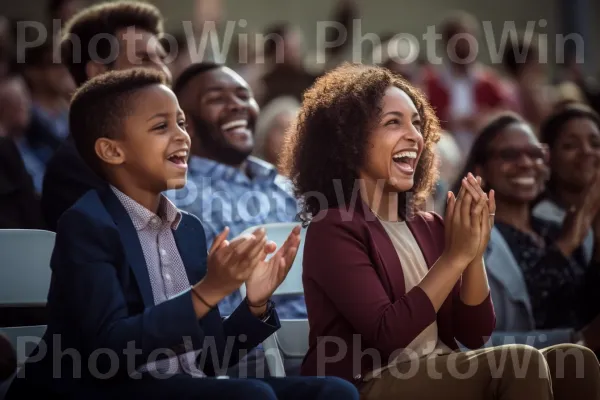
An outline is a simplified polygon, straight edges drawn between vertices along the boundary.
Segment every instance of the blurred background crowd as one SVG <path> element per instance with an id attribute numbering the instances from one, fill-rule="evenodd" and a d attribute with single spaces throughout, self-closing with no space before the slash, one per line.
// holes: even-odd
<path id="1" fill-rule="evenodd" d="M 256 131 L 256 156 L 276 165 L 286 130 L 298 109 L 303 93 L 318 76 L 345 61 L 380 64 L 398 73 L 425 92 L 438 114 L 445 132 L 439 144 L 439 156 L 442 164 L 438 193 L 444 193 L 461 169 L 478 130 L 490 115 L 501 110 L 516 111 L 536 129 L 555 107 L 570 101 L 585 103 L 597 111 L 600 107 L 600 94 L 597 82 L 600 55 L 595 50 L 591 38 L 599 35 L 600 5 L 583 0 L 543 2 L 479 3 L 467 0 L 414 5 L 384 0 L 371 1 L 341 0 L 296 2 L 201 0 L 170 1 L 153 1 L 164 16 L 164 37 L 162 43 L 168 55 L 165 61 L 175 79 L 190 63 L 210 60 L 228 64 L 248 81 L 262 110 Z M 46 164 L 68 133 L 68 99 L 76 87 L 67 69 L 53 60 L 62 27 L 76 12 L 96 2 L 81 0 L 3 2 L 0 11 L 0 136 L 14 141 L 37 195 L 41 193 Z M 0 226 L 30 226 L 43 223 L 29 197 L 1 207 Z M 1 192 L 6 193 L 11 185 L 17 185 L 16 170 L 2 174 Z M 4 145 L 1 162 L 6 165 L 15 155 Z"/>

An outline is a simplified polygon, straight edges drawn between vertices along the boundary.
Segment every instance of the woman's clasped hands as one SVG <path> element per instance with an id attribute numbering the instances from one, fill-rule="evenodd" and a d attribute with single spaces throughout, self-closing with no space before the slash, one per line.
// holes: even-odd
<path id="1" fill-rule="evenodd" d="M 445 221 L 445 256 L 455 264 L 465 268 L 474 260 L 482 258 L 489 241 L 496 208 L 493 189 L 488 193 L 484 192 L 481 185 L 481 179 L 470 173 L 463 180 L 458 194 L 456 198 L 452 192 L 448 193 Z"/>

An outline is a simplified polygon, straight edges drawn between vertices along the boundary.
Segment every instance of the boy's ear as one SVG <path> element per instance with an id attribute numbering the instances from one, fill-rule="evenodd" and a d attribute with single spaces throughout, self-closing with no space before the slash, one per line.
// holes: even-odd
<path id="1" fill-rule="evenodd" d="M 104 162 L 111 165 L 119 165 L 125 162 L 125 154 L 119 143 L 117 141 L 107 138 L 103 137 L 98 139 L 95 143 L 95 151 L 97 156 Z"/>

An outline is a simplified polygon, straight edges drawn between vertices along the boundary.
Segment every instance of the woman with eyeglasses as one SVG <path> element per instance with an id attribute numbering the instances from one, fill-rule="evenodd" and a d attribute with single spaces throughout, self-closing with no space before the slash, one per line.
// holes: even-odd
<path id="1" fill-rule="evenodd" d="M 595 350 L 600 349 L 600 319 L 592 317 L 599 312 L 600 303 L 592 300 L 600 285 L 600 258 L 597 254 L 589 264 L 580 262 L 574 254 L 581 245 L 586 227 L 582 223 L 590 203 L 569 214 L 562 225 L 533 216 L 531 207 L 542 191 L 547 177 L 547 148 L 540 143 L 529 124 L 516 114 L 504 113 L 491 120 L 482 130 L 475 142 L 464 170 L 480 176 L 484 190 L 494 190 L 496 197 L 495 223 L 485 255 L 485 260 L 497 321 L 492 340 L 494 345 L 513 343 L 529 344 L 539 348 L 561 343 L 578 343 Z"/>

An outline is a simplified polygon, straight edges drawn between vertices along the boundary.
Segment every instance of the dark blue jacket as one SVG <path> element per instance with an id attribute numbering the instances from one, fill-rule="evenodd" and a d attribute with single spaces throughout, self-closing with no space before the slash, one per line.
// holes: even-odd
<path id="1" fill-rule="evenodd" d="M 98 381 L 99 374 L 110 374 L 112 381 L 125 378 L 135 369 L 148 362 L 150 355 L 158 349 L 169 349 L 180 355 L 187 351 L 184 339 L 190 341 L 192 349 L 201 349 L 208 344 L 213 346 L 198 357 L 199 366 L 209 377 L 221 374 L 280 327 L 278 315 L 273 311 L 269 319 L 263 322 L 253 316 L 244 301 L 229 318 L 223 320 L 216 308 L 198 321 L 193 308 L 192 299 L 193 294 L 189 291 L 155 306 L 150 281 L 141 245 L 131 219 L 111 189 L 102 191 L 91 190 L 60 218 L 51 264 L 52 280 L 48 297 L 49 319 L 48 328 L 38 353 L 34 352 L 24 369 L 14 381 L 10 391 L 19 398 L 23 390 L 66 395 L 85 396 Z M 207 267 L 207 251 L 203 227 L 197 218 L 185 212 L 174 237 L 191 285 L 204 278 Z M 81 360 L 73 361 L 75 351 Z"/>

